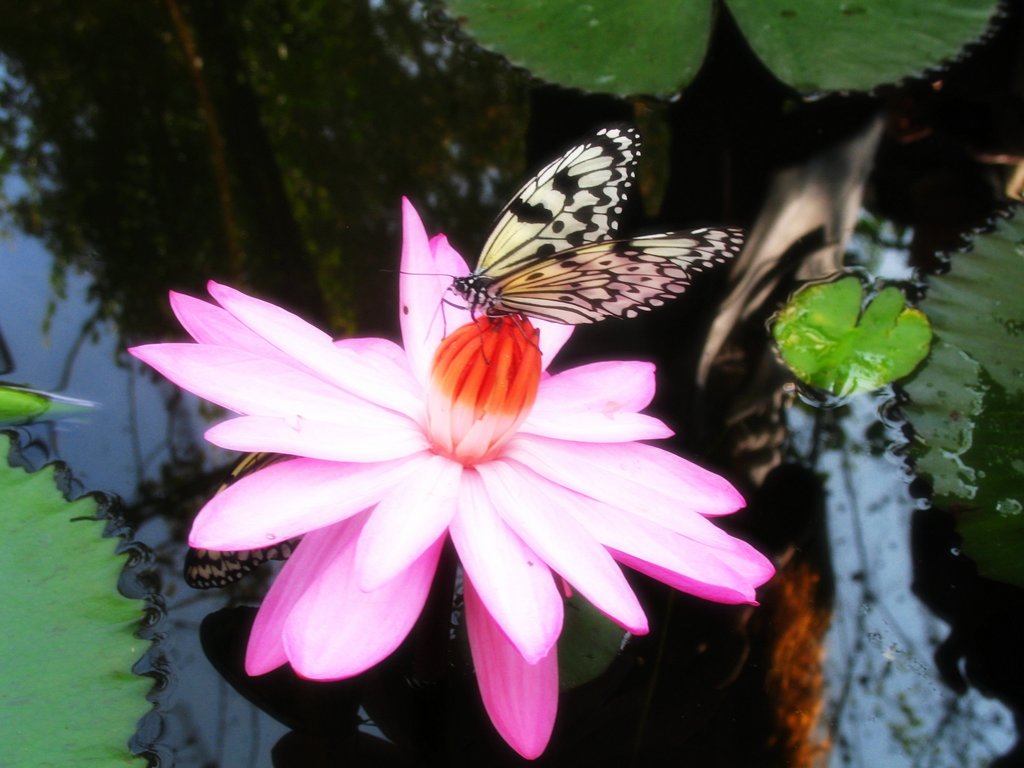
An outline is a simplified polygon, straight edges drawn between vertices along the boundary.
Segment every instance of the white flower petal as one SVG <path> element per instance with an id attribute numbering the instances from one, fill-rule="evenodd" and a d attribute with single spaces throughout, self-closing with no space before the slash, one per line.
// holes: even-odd
<path id="1" fill-rule="evenodd" d="M 450 526 L 450 533 L 463 567 L 476 586 L 488 611 L 528 663 L 537 663 L 547 655 L 561 631 L 563 616 L 563 604 L 550 572 L 540 557 L 530 550 L 508 527 L 496 512 L 477 473 L 468 469 L 463 473 L 458 508 Z"/>
<path id="2" fill-rule="evenodd" d="M 416 462 L 404 459 L 387 462 L 362 464 L 302 459 L 292 459 L 273 464 L 241 478 L 213 497 L 199 512 L 193 524 L 190 539 L 191 546 L 217 550 L 236 550 L 260 548 L 339 522 L 374 505 L 395 485 L 415 469 Z"/>
<path id="3" fill-rule="evenodd" d="M 668 438 L 674 433 L 660 420 L 644 414 L 624 412 L 601 413 L 555 412 L 551 411 L 539 412 L 534 409 L 519 428 L 520 432 L 539 436 L 571 441 L 607 443 L 616 443 Z"/>
<path id="4" fill-rule="evenodd" d="M 253 298 L 231 288 L 211 282 L 208 289 L 218 303 L 244 324 L 267 341 L 325 380 L 374 404 L 419 418 L 422 413 L 422 403 L 403 388 L 396 385 L 369 360 L 365 360 L 351 350 L 336 347 L 329 336 L 295 315 L 275 305 Z"/>
<path id="5" fill-rule="evenodd" d="M 209 442 L 227 449 L 248 452 L 267 452 L 344 462 L 368 462 L 383 461 L 413 454 L 428 449 L 429 445 L 421 430 L 406 418 L 393 413 L 397 423 L 389 423 L 384 419 L 367 418 L 366 423 L 341 425 L 297 418 L 288 419 L 253 416 L 236 417 L 206 430 L 205 437 Z"/>
<path id="6" fill-rule="evenodd" d="M 313 679 L 328 680 L 347 678 L 359 674 L 389 656 L 405 638 L 419 616 L 428 594 L 442 546 L 442 539 L 436 542 L 404 572 L 380 589 L 368 593 L 359 588 L 354 571 L 355 547 L 359 528 L 354 525 L 335 526 L 310 534 L 332 538 L 333 556 L 321 570 L 311 576 L 288 616 L 283 631 L 283 643 L 291 664 L 300 675 Z"/>
<path id="7" fill-rule="evenodd" d="M 676 530 L 677 518 L 684 527 L 678 531 L 692 536 L 689 520 L 698 520 L 712 527 L 699 516 L 728 514 L 744 506 L 745 502 L 736 489 L 721 476 L 666 451 L 640 443 L 607 444 L 561 441 L 528 435 L 519 435 L 506 445 L 504 455 L 519 461 L 556 484 L 646 517 L 672 530 Z M 680 515 L 685 510 L 696 515 Z"/>
<path id="8" fill-rule="evenodd" d="M 489 497 L 504 520 L 526 544 L 598 609 L 635 634 L 645 634 L 648 630 L 646 616 L 619 567 L 608 552 L 565 508 L 577 505 L 578 495 L 557 487 L 514 462 L 495 461 L 477 467 Z"/>
<path id="9" fill-rule="evenodd" d="M 356 555 L 356 572 L 361 589 L 371 591 L 385 584 L 402 572 L 446 531 L 455 512 L 462 466 L 444 457 L 429 455 L 416 461 L 412 472 L 385 494 L 374 510 L 360 537 Z"/>
<path id="10" fill-rule="evenodd" d="M 558 668 L 556 647 L 534 665 L 527 662 L 488 613 L 471 581 L 467 578 L 464 582 L 465 613 L 471 652 L 484 706 L 495 727 L 508 744 L 526 759 L 534 759 L 544 751 L 550 738 L 557 712 L 558 696 Z"/>

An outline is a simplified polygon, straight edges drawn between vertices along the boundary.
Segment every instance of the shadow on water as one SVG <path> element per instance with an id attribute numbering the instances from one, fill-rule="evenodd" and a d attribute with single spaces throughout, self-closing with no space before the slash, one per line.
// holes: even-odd
<path id="1" fill-rule="evenodd" d="M 0 245 L 0 371 L 5 377 L 103 402 L 103 417 L 19 431 L 29 461 L 66 460 L 87 487 L 119 492 L 139 539 L 152 547 L 166 609 L 158 652 L 169 670 L 168 685 L 152 694 L 162 726 L 133 745 L 169 765 L 521 765 L 489 725 L 459 641 L 449 642 L 448 604 L 423 619 L 396 655 L 358 679 L 325 685 L 299 680 L 287 668 L 251 680 L 239 665 L 249 622 L 276 566 L 267 566 L 226 590 L 195 592 L 180 577 L 188 527 L 195 512 L 220 484 L 235 458 L 202 442 L 202 430 L 220 415 L 127 362 L 125 345 L 180 335 L 164 301 L 169 288 L 199 295 L 207 278 L 222 280 L 287 306 L 334 333 L 398 337 L 396 294 L 400 196 L 412 197 L 431 231 L 444 231 L 465 254 L 473 254 L 496 211 L 528 169 L 602 121 L 637 120 L 648 141 L 634 228 L 654 231 L 711 222 L 745 225 L 754 244 L 731 275 L 712 275 L 693 296 L 640 320 L 582 328 L 560 362 L 645 358 L 658 362 L 659 393 L 653 409 L 680 433 L 673 446 L 714 466 L 739 485 L 751 503 L 725 525 L 773 556 L 780 568 L 756 607 L 711 605 L 630 574 L 654 631 L 631 640 L 604 676 L 563 695 L 554 739 L 538 765 L 1002 765 L 1022 760 L 1015 720 L 1024 709 L 1019 633 L 1020 590 L 981 578 L 958 550 L 951 515 L 924 502 L 907 469 L 898 391 L 817 408 L 798 395 L 767 342 L 765 320 L 797 284 L 851 264 L 902 280 L 937 268 L 936 251 L 950 251 L 995 210 L 1007 172 L 990 158 L 1020 155 L 1021 109 L 1011 72 L 1021 55 L 1019 15 L 937 89 L 926 80 L 876 94 L 800 102 L 765 71 L 728 21 L 718 31 L 708 65 L 678 102 L 634 104 L 535 84 L 523 73 L 472 50 L 432 7 L 389 0 L 367 3 L 92 3 L 87 6 L 0 2 L 0 168 L 6 176 L 0 206 L 8 241 Z"/>

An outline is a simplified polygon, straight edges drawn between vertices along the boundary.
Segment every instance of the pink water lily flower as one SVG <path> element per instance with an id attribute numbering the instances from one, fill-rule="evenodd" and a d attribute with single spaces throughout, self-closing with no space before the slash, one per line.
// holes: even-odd
<path id="1" fill-rule="evenodd" d="M 524 758 L 544 752 L 557 710 L 558 686 L 555 644 L 563 624 L 563 582 L 634 635 L 649 631 L 644 612 L 623 574 L 619 562 L 690 594 L 725 603 L 754 603 L 755 589 L 774 573 L 770 562 L 750 546 L 717 528 L 707 517 L 732 513 L 745 502 L 725 479 L 665 450 L 641 442 L 671 435 L 664 423 L 641 413 L 655 393 L 654 366 L 641 362 L 601 362 L 547 375 L 546 366 L 571 333 L 568 327 L 509 319 L 472 318 L 463 310 L 441 305 L 452 276 L 469 273 L 466 264 L 441 235 L 429 240 L 411 203 L 404 202 L 400 317 L 404 348 L 381 338 L 335 340 L 284 309 L 211 282 L 208 288 L 217 305 L 172 293 L 172 309 L 196 343 L 147 345 L 130 352 L 185 389 L 239 414 L 208 430 L 206 439 L 223 448 L 294 456 L 245 477 L 212 499 L 198 514 L 189 539 L 192 546 L 218 550 L 249 550 L 304 535 L 260 607 L 247 647 L 246 670 L 256 676 L 288 663 L 304 678 L 331 680 L 355 676 L 390 655 L 405 638 L 423 608 L 444 541 L 450 536 L 462 567 L 466 625 L 483 703 L 499 734 Z"/>

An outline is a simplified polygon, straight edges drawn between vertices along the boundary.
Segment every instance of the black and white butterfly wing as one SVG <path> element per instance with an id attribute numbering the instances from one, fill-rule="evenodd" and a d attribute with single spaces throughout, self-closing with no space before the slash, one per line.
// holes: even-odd
<path id="1" fill-rule="evenodd" d="M 268 547 L 251 550 L 231 551 L 219 551 L 197 548 L 189 548 L 186 558 L 184 572 L 186 584 L 196 589 L 207 589 L 226 586 L 237 581 L 267 561 L 287 559 L 300 539 L 294 538 Z M 218 489 L 217 494 L 241 478 L 287 457 L 278 454 L 252 453 L 244 457 L 232 470 L 228 478 Z"/>
<path id="2" fill-rule="evenodd" d="M 290 557 L 299 539 L 291 539 L 274 546 L 252 550 L 228 551 L 219 551 L 196 548 L 190 548 L 186 556 L 185 571 L 185 581 L 191 587 L 197 589 L 207 589 L 227 586 L 241 579 L 264 563 L 274 560 L 284 560 Z"/>
<path id="3" fill-rule="evenodd" d="M 695 274 L 726 262 L 742 250 L 743 231 L 735 228 L 702 228 L 687 232 L 672 232 L 623 240 L 607 241 L 570 249 L 530 263 L 493 281 L 487 288 L 492 310 L 505 313 L 517 313 L 564 324 L 586 324 L 612 317 L 633 318 L 640 312 L 657 307 L 684 292 Z"/>
<path id="4" fill-rule="evenodd" d="M 614 238 L 630 187 L 634 184 L 641 143 L 639 134 L 634 127 L 622 125 L 603 128 L 546 166 L 517 192 L 499 215 L 494 228 L 483 247 L 474 275 L 496 278 L 556 253 Z"/>

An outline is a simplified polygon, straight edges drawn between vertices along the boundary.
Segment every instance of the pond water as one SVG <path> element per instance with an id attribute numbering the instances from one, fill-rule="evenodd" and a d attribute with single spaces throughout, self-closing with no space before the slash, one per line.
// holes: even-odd
<path id="1" fill-rule="evenodd" d="M 73 492 L 110 492 L 152 558 L 137 565 L 159 592 L 159 617 L 142 632 L 154 645 L 141 667 L 154 676 L 153 708 L 131 746 L 162 766 L 526 765 L 498 738 L 483 712 L 458 631 L 423 621 L 395 656 L 359 679 L 326 685 L 300 681 L 286 669 L 251 682 L 238 665 L 248 625 L 279 564 L 269 564 L 230 588 L 196 591 L 182 577 L 189 524 L 238 459 L 201 438 L 224 414 L 161 379 L 123 353 L 130 344 L 182 338 L 166 303 L 168 289 L 202 296 L 211 277 L 293 309 L 332 334 L 398 337 L 397 276 L 401 195 L 412 197 L 431 232 L 443 231 L 466 256 L 479 248 L 495 213 L 533 166 L 601 123 L 636 120 L 647 141 L 636 226 L 646 231 L 716 222 L 746 226 L 764 278 L 752 287 L 717 276 L 676 304 L 637 321 L 603 323 L 577 331 L 558 364 L 608 359 L 648 359 L 658 363 L 658 395 L 651 409 L 681 434 L 671 447 L 714 467 L 742 489 L 750 506 L 724 525 L 771 556 L 779 569 L 754 606 L 711 605 L 630 575 L 652 624 L 651 635 L 630 639 L 605 675 L 562 695 L 554 738 L 538 765 L 1009 766 L 1024 760 L 1017 724 L 1024 702 L 1018 589 L 981 578 L 961 550 L 950 513 L 932 506 L 910 467 L 898 388 L 824 404 L 795 386 L 770 345 L 764 321 L 794 287 L 847 265 L 873 277 L 917 283 L 999 204 L 998 176 L 985 158 L 1018 153 L 1024 110 L 1006 61 L 1023 61 L 1018 17 L 958 74 L 883 92 L 801 101 L 770 77 L 728 29 L 700 79 L 676 102 L 626 101 L 545 86 L 463 42 L 433 10 L 407 3 L 182 5 L 96 4 L 85 10 L 38 2 L 3 14 L 14 21 L 0 35 L 2 194 L 0 198 L 0 379 L 97 403 L 75 417 L 11 430 L 29 465 L 64 460 L 74 474 Z"/>

